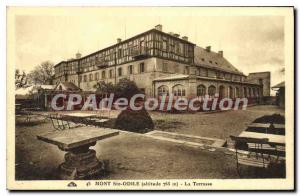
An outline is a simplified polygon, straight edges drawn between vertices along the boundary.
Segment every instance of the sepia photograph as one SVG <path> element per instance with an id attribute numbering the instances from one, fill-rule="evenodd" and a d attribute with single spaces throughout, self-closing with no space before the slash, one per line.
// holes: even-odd
<path id="1" fill-rule="evenodd" d="M 12 7 L 7 7 L 7 186 L 8 190 L 294 190 L 294 7 Z"/>

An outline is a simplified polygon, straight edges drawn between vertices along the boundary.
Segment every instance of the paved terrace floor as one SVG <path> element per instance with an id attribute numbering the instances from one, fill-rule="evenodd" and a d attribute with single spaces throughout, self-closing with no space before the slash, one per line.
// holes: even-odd
<path id="1" fill-rule="evenodd" d="M 206 178 L 239 178 L 236 169 L 236 163 L 233 154 L 225 153 L 224 149 L 218 149 L 214 151 L 209 151 L 209 148 L 202 149 L 150 138 L 140 134 L 123 132 L 118 136 L 98 142 L 93 148 L 97 150 L 97 157 L 102 160 L 109 160 L 109 172 L 103 179 L 166 179 L 179 178 L 183 179 Z M 238 134 L 245 129 L 246 124 L 263 115 L 274 113 L 284 113 L 275 106 L 258 106 L 247 109 L 247 111 L 232 111 L 208 114 L 199 113 L 193 114 L 163 114 L 151 111 L 151 115 L 155 121 L 158 128 L 165 123 L 164 127 L 169 126 L 166 131 L 178 132 L 186 134 L 193 134 L 207 137 L 226 138 L 231 134 Z M 50 122 L 28 126 L 16 126 L 16 180 L 22 180 L 45 179 L 55 179 L 54 172 L 59 164 L 63 162 L 64 158 L 64 152 L 60 151 L 57 147 L 37 140 L 36 135 L 54 131 Z M 245 168 L 244 172 L 246 177 L 252 177 L 260 173 Z M 180 122 L 174 125 L 173 121 Z M 180 123 L 185 123 L 181 127 Z M 169 128 L 171 124 L 174 128 Z"/>

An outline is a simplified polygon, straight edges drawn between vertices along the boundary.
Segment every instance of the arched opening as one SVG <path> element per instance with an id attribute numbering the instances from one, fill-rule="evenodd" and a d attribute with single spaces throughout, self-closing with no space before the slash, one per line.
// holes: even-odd
<path id="1" fill-rule="evenodd" d="M 197 96 L 201 96 L 201 97 L 205 96 L 206 92 L 206 87 L 204 85 L 200 85 L 198 86 L 197 87 Z"/>
<path id="2" fill-rule="evenodd" d="M 234 92 L 232 87 L 230 85 L 229 88 L 229 96 L 230 98 L 234 98 Z"/>
<path id="3" fill-rule="evenodd" d="M 208 87 L 208 94 L 210 97 L 214 97 L 216 93 L 216 87 L 212 85 Z"/>
<path id="4" fill-rule="evenodd" d="M 225 96 L 225 88 L 222 84 L 220 87 L 219 85 L 219 96 L 220 98 L 224 98 Z"/>
<path id="5" fill-rule="evenodd" d="M 180 85 L 176 85 L 174 87 L 173 85 L 172 92 L 175 97 L 179 96 L 177 97 L 186 96 L 186 92 L 184 86 L 179 84 Z"/>
<path id="6" fill-rule="evenodd" d="M 103 71 L 102 72 L 102 79 L 105 79 L 106 75 L 105 73 L 107 72 Z"/>
<path id="7" fill-rule="evenodd" d="M 239 98 L 240 96 L 240 91 L 239 87 L 236 87 L 235 90 L 235 97 Z"/>
<path id="8" fill-rule="evenodd" d="M 158 96 L 168 96 L 169 94 L 169 88 L 167 86 L 163 85 L 163 86 L 158 87 Z"/>
<path id="9" fill-rule="evenodd" d="M 253 97 L 253 89 L 251 88 L 249 88 L 249 97 Z"/>
<path id="10" fill-rule="evenodd" d="M 247 88 L 245 86 L 243 91 L 244 93 L 244 97 L 248 97 Z"/>
<path id="11" fill-rule="evenodd" d="M 95 74 L 95 77 L 94 77 L 97 82 L 99 79 L 99 73 L 97 71 Z"/>

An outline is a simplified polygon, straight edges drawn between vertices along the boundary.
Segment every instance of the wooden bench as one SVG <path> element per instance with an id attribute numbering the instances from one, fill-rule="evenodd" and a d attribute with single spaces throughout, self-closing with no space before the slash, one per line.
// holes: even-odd
<path id="1" fill-rule="evenodd" d="M 235 142 L 236 162 L 237 171 L 240 176 L 241 174 L 240 169 L 240 165 L 244 165 L 253 167 L 267 169 L 270 163 L 269 156 L 265 156 L 265 152 L 263 150 L 263 145 L 267 145 L 268 143 L 268 139 L 266 138 L 258 139 L 258 138 L 238 137 L 234 136 L 230 136 L 231 139 Z M 249 152 L 247 155 L 239 153 L 239 148 L 241 144 L 247 144 L 248 146 L 249 142 L 251 144 L 251 148 L 243 149 Z"/>

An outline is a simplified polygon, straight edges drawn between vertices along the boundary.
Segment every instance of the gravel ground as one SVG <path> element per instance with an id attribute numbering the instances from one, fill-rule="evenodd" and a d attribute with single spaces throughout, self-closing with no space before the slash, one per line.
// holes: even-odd
<path id="1" fill-rule="evenodd" d="M 279 108 L 276 106 L 254 106 L 248 108 L 245 110 L 229 111 L 210 113 L 176 114 L 172 114 L 155 112 L 151 112 L 151 118 L 155 121 L 156 129 L 159 130 L 184 134 L 194 135 L 198 136 L 216 138 L 228 140 L 230 135 L 238 135 L 248 127 L 246 126 L 255 120 L 255 119 L 264 115 L 268 115 L 276 113 L 283 114 L 284 116 L 284 110 Z"/>
<path id="2" fill-rule="evenodd" d="M 109 165 L 107 175 L 102 178 L 107 179 L 166 179 L 179 178 L 184 179 L 207 178 L 239 178 L 236 169 L 236 165 L 234 157 L 232 153 L 225 153 L 223 148 L 212 151 L 205 149 L 194 148 L 169 142 L 157 140 L 145 136 L 141 134 L 127 133 L 122 132 L 120 135 L 97 143 L 93 148 L 97 151 L 97 157 L 102 160 L 109 160 Z M 227 138 L 231 134 L 237 134 L 245 129 L 247 123 L 262 115 L 283 112 L 272 106 L 257 106 L 248 109 L 247 111 L 232 111 L 208 114 L 199 113 L 191 114 L 176 114 L 176 115 L 151 112 L 151 116 L 155 121 L 160 120 L 161 123 L 168 122 L 163 126 L 167 127 L 166 131 L 176 132 L 185 134 L 198 135 L 206 137 Z M 54 131 L 50 122 L 16 126 L 16 159 L 15 163 L 17 180 L 56 179 L 56 169 L 59 164 L 63 162 L 64 156 L 64 152 L 60 151 L 56 146 L 37 140 L 35 135 Z M 245 167 L 244 176 L 250 178 L 255 176 L 259 177 L 260 172 L 249 170 Z M 173 127 L 168 130 L 168 124 L 174 121 L 179 122 L 181 128 Z"/>

